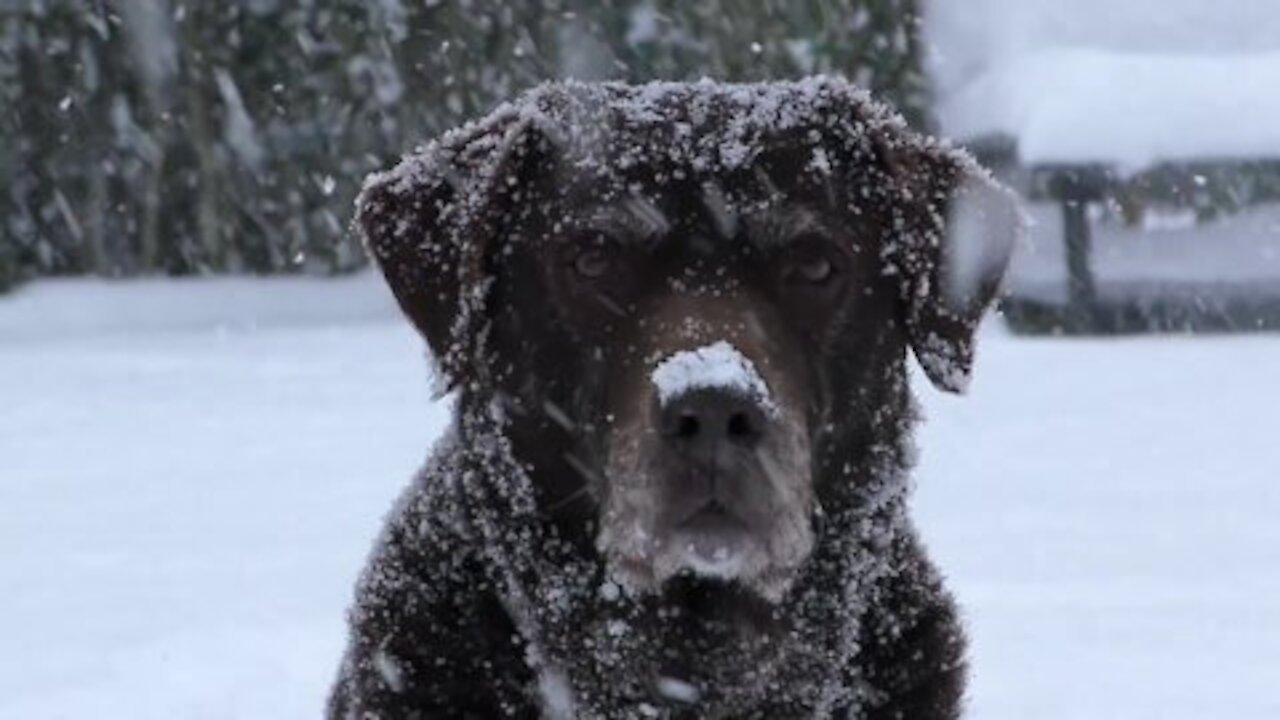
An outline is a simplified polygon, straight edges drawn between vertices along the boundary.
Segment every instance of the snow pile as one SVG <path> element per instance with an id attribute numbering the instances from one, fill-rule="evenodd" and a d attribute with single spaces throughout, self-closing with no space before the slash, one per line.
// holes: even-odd
<path id="1" fill-rule="evenodd" d="M 776 415 L 778 411 L 767 386 L 750 359 L 725 340 L 708 345 L 675 353 L 658 363 L 652 372 L 650 378 L 658 393 L 659 403 L 663 406 L 689 392 L 700 389 L 720 389 L 741 395 L 756 402 L 770 415 Z"/>
<path id="2" fill-rule="evenodd" d="M 1280 93 L 1275 92 L 1275 78 L 1280 77 L 1280 4 L 1256 0 L 1233 3 L 1229 11 L 1207 0 L 1147 0 L 1125 3 L 1092 0 L 1067 4 L 1046 0 L 1029 0 L 1015 4 L 990 0 L 959 4 L 934 1 L 929 8 L 927 28 L 932 53 L 931 68 L 940 101 L 939 114 L 945 134 L 965 140 L 998 133 L 1014 138 L 1024 162 L 1106 162 L 1137 171 L 1161 160 L 1280 158 Z"/>

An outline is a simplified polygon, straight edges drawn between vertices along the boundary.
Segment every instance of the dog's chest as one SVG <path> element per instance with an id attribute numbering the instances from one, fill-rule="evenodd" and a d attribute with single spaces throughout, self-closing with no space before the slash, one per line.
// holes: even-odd
<path id="1" fill-rule="evenodd" d="M 700 717 L 710 717 L 711 708 L 699 707 L 703 694 L 702 690 L 694 684 L 672 676 L 657 676 L 653 684 L 653 698 L 635 703 L 634 713 L 643 718 L 669 717 L 678 714 Z M 575 692 L 565 671 L 560 666 L 547 666 L 539 671 L 537 683 L 538 695 L 544 720 L 576 720 L 581 717 Z M 608 712 L 601 717 L 616 717 L 615 712 Z"/>
<path id="2" fill-rule="evenodd" d="M 725 637 L 717 632 L 685 632 L 675 627 L 657 627 L 616 621 L 578 625 L 572 631 L 543 628 L 536 643 L 536 689 L 543 718 L 550 720 L 581 718 L 767 718 L 807 716 L 812 713 L 796 709 L 820 706 L 829 688 L 838 683 L 838 663 L 833 665 L 830 644 L 808 633 L 779 640 L 763 636 Z"/>

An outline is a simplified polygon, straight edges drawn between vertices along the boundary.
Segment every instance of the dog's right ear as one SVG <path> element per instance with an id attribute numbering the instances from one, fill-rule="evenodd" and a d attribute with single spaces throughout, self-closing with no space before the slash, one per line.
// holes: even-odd
<path id="1" fill-rule="evenodd" d="M 493 281 L 490 259 L 510 223 L 511 202 L 518 194 L 525 161 L 534 145 L 530 122 L 513 111 L 462 127 L 403 159 L 395 169 L 369 176 L 357 201 L 356 222 L 368 251 L 381 270 L 401 308 L 428 343 L 438 365 L 439 389 L 444 392 L 476 378 L 483 365 L 483 339 L 487 322 L 486 301 Z"/>
<path id="2" fill-rule="evenodd" d="M 971 376 L 978 327 L 986 310 L 996 299 L 1015 246 L 1024 231 L 1024 221 L 1014 193 L 998 183 L 964 151 L 895 126 L 881 149 L 891 188 L 893 229 L 887 240 L 886 258 L 899 278 L 904 326 L 915 356 L 935 388 L 950 392 L 963 392 Z"/>

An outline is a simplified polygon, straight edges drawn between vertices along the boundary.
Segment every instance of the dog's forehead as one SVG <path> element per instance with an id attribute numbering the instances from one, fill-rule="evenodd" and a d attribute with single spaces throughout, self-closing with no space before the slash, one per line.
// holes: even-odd
<path id="1" fill-rule="evenodd" d="M 706 255 L 742 248 L 774 246 L 808 228 L 832 227 L 838 236 L 868 210 L 879 214 L 895 202 L 883 157 L 883 136 L 893 132 L 895 120 L 847 85 L 821 82 L 735 86 L 676 83 L 636 87 L 602 84 L 558 86 L 535 98 L 540 155 L 529 198 L 535 199 L 536 237 L 570 243 L 596 233 L 618 240 L 653 245 L 666 241 Z"/>
<path id="2" fill-rule="evenodd" d="M 820 231 L 831 223 L 832 210 L 819 195 L 796 196 L 780 192 L 755 200 L 731 199 L 715 181 L 655 187 L 637 184 L 610 198 L 569 205 L 562 217 L 569 221 L 561 226 L 569 230 L 583 229 L 600 233 L 614 239 L 652 248 L 666 242 L 678 241 L 696 253 L 709 255 L 725 246 L 767 249 L 805 231 Z"/>
<path id="3" fill-rule="evenodd" d="M 572 145 L 556 148 L 552 171 L 545 176 L 571 205 L 612 204 L 627 210 L 646 210 L 645 204 L 661 207 L 669 214 L 695 215 L 709 211 L 723 225 L 728 210 L 761 212 L 793 204 L 800 198 L 832 200 L 828 193 L 818 195 L 850 167 L 837 168 L 823 135 L 792 130 L 762 133 L 752 138 L 751 160 L 740 165 L 729 165 L 706 156 L 704 144 L 690 139 L 668 143 L 641 128 L 623 127 L 606 130 L 607 143 L 603 148 Z M 853 166 L 871 167 L 871 162 L 859 156 Z"/>
<path id="4" fill-rule="evenodd" d="M 793 138 L 766 139 L 761 143 L 755 163 L 731 170 L 675 155 L 659 155 L 640 161 L 634 156 L 622 161 L 590 164 L 574 162 L 572 153 L 553 160 L 538 179 L 540 190 L 536 195 L 541 210 L 561 232 L 584 229 L 600 231 L 618 239 L 649 243 L 675 236 L 712 242 L 742 239 L 766 245 L 781 226 L 817 226 L 820 218 L 840 213 L 852 195 L 841 188 L 848 180 L 833 173 L 822 146 L 796 143 Z M 634 137 L 621 145 L 641 145 L 645 140 Z"/>
<path id="5" fill-rule="evenodd" d="M 654 83 L 638 86 L 609 83 L 564 83 L 538 89 L 526 100 L 536 107 L 537 124 L 582 166 L 597 165 L 607 169 L 625 169 L 631 166 L 668 164 L 698 171 L 710 169 L 723 172 L 750 168 L 762 150 L 789 136 L 817 144 L 840 134 L 849 145 L 860 144 L 897 120 L 861 91 L 826 77 L 793 83 L 731 84 L 709 83 Z"/>
<path id="6" fill-rule="evenodd" d="M 552 87 L 533 97 L 535 123 L 558 167 L 554 182 L 576 186 L 595 197 L 632 192 L 636 186 L 689 184 L 714 187 L 723 197 L 769 196 L 775 184 L 822 178 L 838 170 L 840 162 L 869 163 L 875 154 L 873 138 L 883 134 L 892 121 L 866 97 L 845 84 L 818 81 L 735 86 L 706 83 L 657 83 L 638 87 L 612 84 L 567 84 Z"/>

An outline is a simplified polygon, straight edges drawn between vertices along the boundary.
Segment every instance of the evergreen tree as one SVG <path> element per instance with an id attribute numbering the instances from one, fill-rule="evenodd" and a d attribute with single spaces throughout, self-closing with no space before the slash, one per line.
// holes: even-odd
<path id="1" fill-rule="evenodd" d="M 819 0 L 810 3 L 649 0 L 551 0 L 523 3 L 492 0 L 241 0 L 226 3 L 181 0 L 3 0 L 0 11 L 0 286 L 34 275 L 244 272 L 337 272 L 360 266 L 364 259 L 345 225 L 362 177 L 426 139 L 547 78 L 760 80 L 826 72 L 845 73 L 893 102 L 916 122 L 925 118 L 914 0 Z"/>

